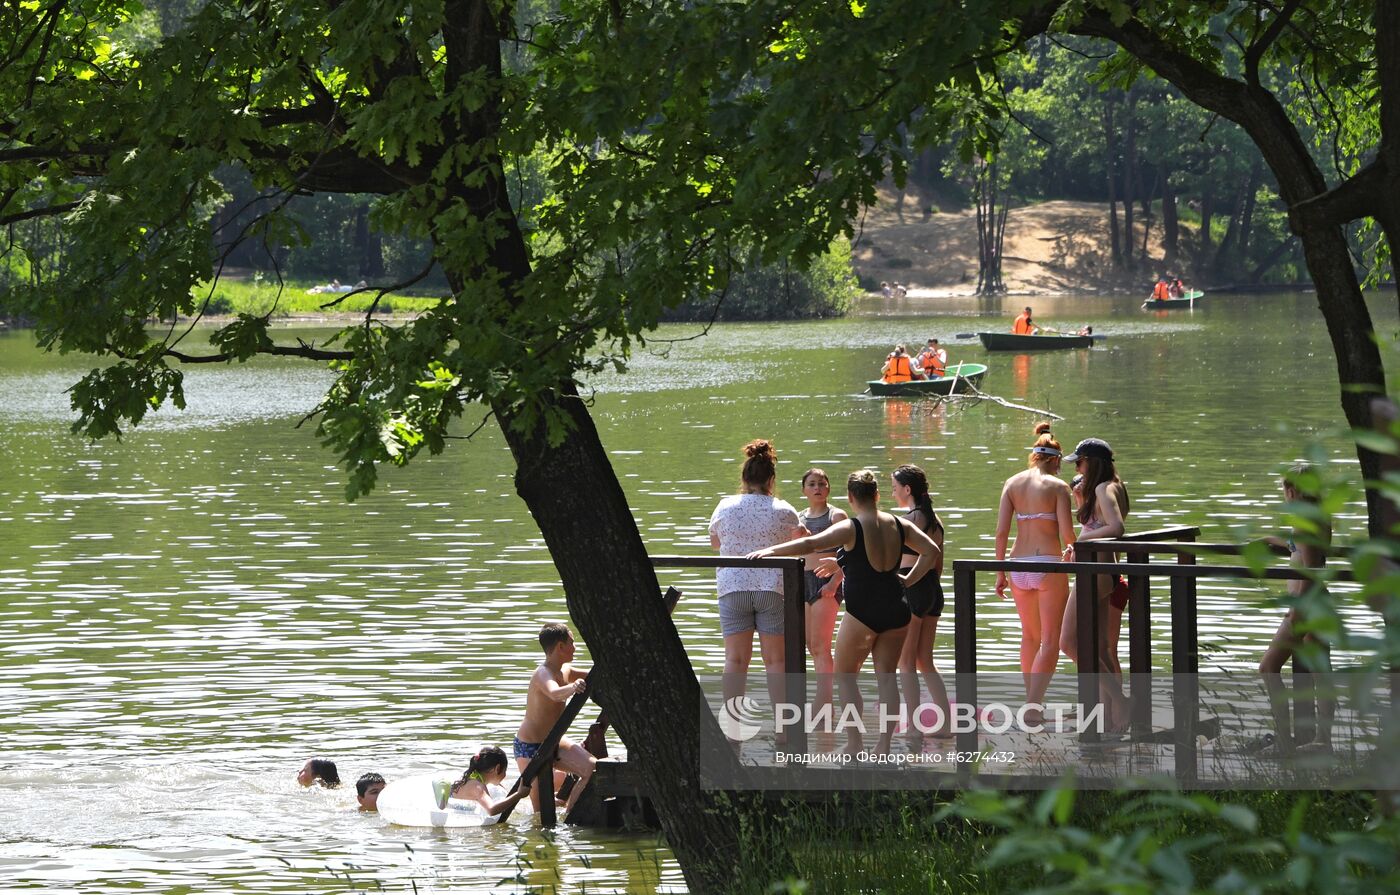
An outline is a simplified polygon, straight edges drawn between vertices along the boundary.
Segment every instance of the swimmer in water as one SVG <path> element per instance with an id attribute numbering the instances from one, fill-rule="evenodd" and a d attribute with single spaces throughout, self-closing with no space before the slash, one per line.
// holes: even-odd
<path id="1" fill-rule="evenodd" d="M 361 812 L 377 812 L 377 798 L 386 785 L 386 781 L 380 774 L 371 772 L 363 775 L 357 780 L 356 785 L 357 801 Z"/>
<path id="2" fill-rule="evenodd" d="M 532 788 L 519 788 L 513 793 L 498 801 L 493 802 L 487 787 L 491 785 L 501 786 L 507 774 L 507 759 L 504 751 L 497 747 L 489 746 L 483 748 L 470 759 L 468 767 L 462 778 L 454 784 L 451 793 L 451 798 L 478 803 L 489 816 L 495 816 L 513 805 L 530 793 Z"/>
<path id="3" fill-rule="evenodd" d="M 308 760 L 297 774 L 297 782 L 304 787 L 308 787 L 318 782 L 326 788 L 338 787 L 341 783 L 337 768 L 333 761 L 313 758 Z"/>

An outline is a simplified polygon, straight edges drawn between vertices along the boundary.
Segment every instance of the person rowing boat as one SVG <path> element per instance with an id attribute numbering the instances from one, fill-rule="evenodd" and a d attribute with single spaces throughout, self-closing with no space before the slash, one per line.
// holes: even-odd
<path id="1" fill-rule="evenodd" d="M 922 371 L 924 377 L 931 379 L 938 378 L 945 375 L 948 360 L 947 353 L 940 345 L 938 339 L 931 338 L 927 340 L 927 345 L 914 360 L 914 366 Z"/>
<path id="2" fill-rule="evenodd" d="M 1033 322 L 1032 315 L 1032 308 L 1027 306 L 1019 316 L 1013 321 L 1012 333 L 1018 335 L 1030 335 L 1039 334 L 1040 330 L 1039 326 Z"/>

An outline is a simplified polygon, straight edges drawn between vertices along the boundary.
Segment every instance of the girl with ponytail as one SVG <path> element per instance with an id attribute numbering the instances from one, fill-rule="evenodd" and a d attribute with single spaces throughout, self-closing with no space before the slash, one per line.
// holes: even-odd
<path id="1" fill-rule="evenodd" d="M 898 505 L 907 511 L 904 519 L 928 536 L 940 550 L 933 569 L 914 585 L 904 590 L 904 597 L 912 615 L 899 660 L 899 673 L 911 727 L 915 721 L 914 713 L 922 702 L 919 681 L 922 673 L 932 703 L 941 710 L 942 723 L 930 735 L 947 737 L 950 706 L 945 684 L 933 660 L 933 647 L 937 626 L 945 601 L 940 579 L 944 552 L 944 526 L 931 504 L 927 474 L 919 466 L 902 464 L 891 475 L 892 493 Z M 911 569 L 919 555 L 907 546 L 902 549 L 901 569 Z"/>
<path id="2" fill-rule="evenodd" d="M 529 794 L 532 788 L 521 787 L 515 792 L 496 802 L 492 802 L 487 786 L 492 785 L 500 786 L 505 779 L 508 765 L 504 751 L 500 747 L 488 746 L 483 748 L 471 758 L 464 774 L 452 787 L 451 798 L 475 802 L 490 816 L 497 815 Z"/>
<path id="3" fill-rule="evenodd" d="M 1005 560 L 1013 516 L 1016 522 L 1016 536 L 1009 559 L 1041 563 L 1061 562 L 1075 539 L 1069 486 L 1057 477 L 1063 452 L 1046 421 L 1035 426 L 1036 441 L 1030 449 L 1027 469 L 1007 479 L 1001 495 L 995 541 L 996 560 Z M 1039 725 L 1043 719 L 1040 710 L 1060 653 L 1060 638 L 1070 584 L 1066 574 L 1027 570 L 998 573 L 996 591 L 1002 598 L 1009 583 L 1022 626 L 1020 665 L 1026 682 L 1028 703 L 1038 708 L 1027 708 L 1022 715 L 1029 725 Z"/>

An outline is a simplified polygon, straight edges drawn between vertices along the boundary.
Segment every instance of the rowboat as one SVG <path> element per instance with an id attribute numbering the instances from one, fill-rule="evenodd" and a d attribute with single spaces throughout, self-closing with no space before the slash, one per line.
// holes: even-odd
<path id="1" fill-rule="evenodd" d="M 1142 307 L 1146 309 L 1169 309 L 1192 308 L 1203 299 L 1204 291 L 1194 290 L 1184 293 L 1181 297 L 1159 300 L 1150 298 L 1143 303 Z"/>
<path id="2" fill-rule="evenodd" d="M 868 382 L 868 389 L 873 396 L 918 396 L 937 395 L 946 396 L 954 392 L 966 392 L 971 387 L 979 384 L 988 371 L 987 365 L 975 363 L 962 363 L 950 366 L 944 376 L 931 379 L 892 383 L 876 380 Z"/>
<path id="3" fill-rule="evenodd" d="M 983 345 L 988 351 L 1026 351 L 1083 348 L 1092 347 L 1094 336 L 1085 336 L 1062 334 L 1050 334 L 1028 335 L 1006 333 L 981 332 L 977 334 Z"/>

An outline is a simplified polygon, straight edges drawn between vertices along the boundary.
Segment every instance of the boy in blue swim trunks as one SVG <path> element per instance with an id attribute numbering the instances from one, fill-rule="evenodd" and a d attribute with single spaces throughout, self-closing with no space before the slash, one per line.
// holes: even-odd
<path id="1" fill-rule="evenodd" d="M 532 676 L 528 689 L 526 711 L 513 743 L 513 753 L 521 773 L 538 752 L 543 741 L 557 722 L 569 700 L 585 688 L 586 673 L 571 666 L 576 651 L 574 639 L 567 625 L 559 623 L 544 624 L 538 639 L 545 653 L 545 659 Z M 595 759 L 580 745 L 561 737 L 554 759 L 556 769 L 579 776 L 579 782 L 572 790 L 564 811 L 570 810 L 590 779 L 595 767 Z M 532 787 L 531 796 L 535 809 L 539 810 L 537 790 Z"/>

